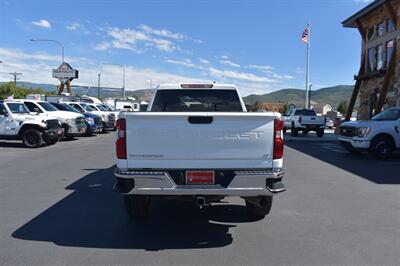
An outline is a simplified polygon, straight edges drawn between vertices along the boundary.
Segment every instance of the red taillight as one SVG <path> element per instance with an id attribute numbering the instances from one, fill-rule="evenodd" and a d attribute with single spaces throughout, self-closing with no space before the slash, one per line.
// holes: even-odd
<path id="1" fill-rule="evenodd" d="M 123 119 L 118 119 L 116 123 L 117 133 L 116 150 L 117 158 L 120 159 L 127 159 L 126 144 L 126 120 L 122 118 Z"/>
<path id="2" fill-rule="evenodd" d="M 213 88 L 213 84 L 181 84 L 181 88 L 189 89 L 194 88 Z"/>
<path id="3" fill-rule="evenodd" d="M 274 120 L 274 144 L 273 155 L 273 159 L 280 159 L 283 157 L 284 143 L 283 139 L 282 138 L 282 130 L 284 126 L 284 125 L 283 121 L 279 118 Z"/>

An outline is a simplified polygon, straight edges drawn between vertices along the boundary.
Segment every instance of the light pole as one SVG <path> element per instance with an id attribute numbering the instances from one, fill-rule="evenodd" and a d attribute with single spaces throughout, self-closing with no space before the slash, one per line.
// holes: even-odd
<path id="1" fill-rule="evenodd" d="M 100 82 L 101 74 L 98 74 L 98 98 L 100 98 Z"/>
<path id="2" fill-rule="evenodd" d="M 311 108 L 311 94 L 312 84 L 309 84 L 309 88 L 308 99 L 308 108 Z"/>
<path id="3" fill-rule="evenodd" d="M 123 83 L 122 87 L 123 95 L 123 99 L 124 101 L 126 97 L 125 96 L 125 65 L 119 64 L 103 63 L 105 65 L 119 66 L 122 67 L 123 73 Z"/>
<path id="4" fill-rule="evenodd" d="M 56 40 L 46 39 L 30 39 L 30 41 L 34 42 L 38 41 L 45 42 L 52 42 L 58 44 L 61 48 L 62 63 L 64 63 L 64 45 L 60 42 Z"/>

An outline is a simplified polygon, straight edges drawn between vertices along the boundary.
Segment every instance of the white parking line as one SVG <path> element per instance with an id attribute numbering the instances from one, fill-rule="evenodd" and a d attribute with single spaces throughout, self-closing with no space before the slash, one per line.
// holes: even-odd
<path id="1" fill-rule="evenodd" d="M 342 147 L 336 144 L 323 144 L 325 145 L 321 145 L 325 148 L 332 151 L 343 154 L 348 154 L 349 152 L 345 149 Z"/>

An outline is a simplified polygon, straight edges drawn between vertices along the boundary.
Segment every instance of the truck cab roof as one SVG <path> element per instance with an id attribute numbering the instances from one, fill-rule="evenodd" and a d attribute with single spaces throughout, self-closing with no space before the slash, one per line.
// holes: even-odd
<path id="1" fill-rule="evenodd" d="M 227 89 L 233 90 L 237 90 L 236 86 L 232 84 L 223 84 L 203 83 L 180 83 L 182 84 L 177 83 L 175 84 L 164 84 L 160 85 L 155 89 L 160 90 L 179 89 L 212 89 L 216 90 L 218 89 L 229 90 Z"/>

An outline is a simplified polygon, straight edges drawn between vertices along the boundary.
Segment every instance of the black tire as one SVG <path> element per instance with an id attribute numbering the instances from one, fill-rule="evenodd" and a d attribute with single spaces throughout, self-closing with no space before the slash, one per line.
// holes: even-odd
<path id="1" fill-rule="evenodd" d="M 394 145 L 391 139 L 387 137 L 383 136 L 378 136 L 373 139 L 370 146 L 370 152 L 375 159 L 381 160 L 385 160 L 389 158 L 393 152 L 394 148 Z"/>
<path id="2" fill-rule="evenodd" d="M 316 136 L 320 138 L 324 136 L 324 129 L 318 129 L 316 133 L 318 135 Z"/>
<path id="3" fill-rule="evenodd" d="M 125 208 L 129 215 L 133 218 L 143 218 L 147 216 L 150 203 L 150 199 L 149 196 L 135 195 L 124 195 L 124 200 Z"/>
<path id="4" fill-rule="evenodd" d="M 283 134 L 286 134 L 286 130 L 287 130 L 284 126 L 283 130 Z"/>
<path id="5" fill-rule="evenodd" d="M 50 146 L 56 144 L 59 140 L 57 137 L 56 139 L 46 140 L 44 140 L 45 143 Z"/>
<path id="6" fill-rule="evenodd" d="M 249 201 L 246 201 L 246 209 L 248 216 L 252 218 L 261 219 L 263 218 L 270 213 L 272 207 L 273 197 L 271 196 L 263 196 L 265 197 L 260 197 L 260 206 L 254 204 Z"/>
<path id="7" fill-rule="evenodd" d="M 302 130 L 302 134 L 306 135 L 310 132 L 308 130 Z"/>
<path id="8" fill-rule="evenodd" d="M 29 148 L 37 148 L 43 145 L 43 133 L 36 129 L 26 129 L 22 134 L 22 140 L 24 145 Z"/>
<path id="9" fill-rule="evenodd" d="M 291 132 L 291 136 L 296 137 L 297 137 L 298 133 L 298 131 L 294 126 L 292 123 Z"/>

